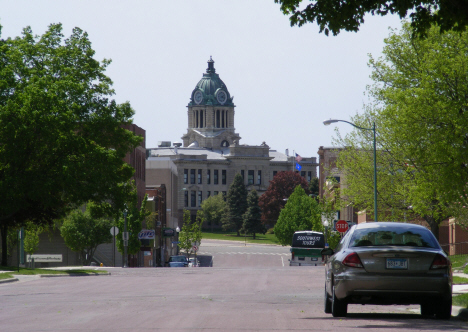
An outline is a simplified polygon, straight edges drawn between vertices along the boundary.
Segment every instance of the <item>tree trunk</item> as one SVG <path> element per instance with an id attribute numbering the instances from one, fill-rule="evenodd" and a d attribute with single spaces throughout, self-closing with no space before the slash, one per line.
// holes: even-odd
<path id="1" fill-rule="evenodd" d="M 429 216 L 424 216 L 424 220 L 428 223 L 431 229 L 431 231 L 438 241 L 439 241 L 439 223 L 441 222 L 437 222 L 433 217 Z"/>
<path id="2" fill-rule="evenodd" d="M 7 257 L 8 259 L 7 252 L 7 234 L 8 228 L 6 224 L 2 224 L 0 228 L 1 238 L 2 245 L 2 249 L 1 266 L 7 266 Z"/>

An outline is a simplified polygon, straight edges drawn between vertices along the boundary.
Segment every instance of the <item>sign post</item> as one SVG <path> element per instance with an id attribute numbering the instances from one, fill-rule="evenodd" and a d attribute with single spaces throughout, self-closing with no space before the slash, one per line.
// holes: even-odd
<path id="1" fill-rule="evenodd" d="M 110 232 L 113 237 L 113 267 L 115 267 L 115 236 L 118 235 L 119 231 L 118 227 L 114 226 L 110 229 Z"/>

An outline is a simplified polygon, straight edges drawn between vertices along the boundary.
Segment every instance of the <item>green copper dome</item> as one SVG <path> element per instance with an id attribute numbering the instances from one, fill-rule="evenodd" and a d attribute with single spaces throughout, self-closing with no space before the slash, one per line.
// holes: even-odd
<path id="1" fill-rule="evenodd" d="M 211 105 L 234 106 L 232 102 L 233 98 L 230 94 L 226 86 L 217 73 L 214 67 L 214 62 L 210 55 L 210 60 L 208 62 L 208 67 L 201 80 L 197 84 L 191 95 L 190 101 L 188 106 L 207 105 Z"/>

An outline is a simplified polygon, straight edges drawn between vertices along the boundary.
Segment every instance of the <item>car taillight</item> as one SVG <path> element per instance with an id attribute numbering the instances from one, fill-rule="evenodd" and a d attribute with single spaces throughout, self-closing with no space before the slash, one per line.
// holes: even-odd
<path id="1" fill-rule="evenodd" d="M 363 266 L 359 257 L 357 253 L 353 252 L 346 256 L 344 260 L 343 259 L 342 264 L 351 267 L 360 268 L 364 267 Z"/>
<path id="2" fill-rule="evenodd" d="M 294 260 L 295 254 L 293 250 L 292 253 L 292 260 Z"/>
<path id="3" fill-rule="evenodd" d="M 449 265 L 450 264 L 447 258 L 440 254 L 436 254 L 436 256 L 435 256 L 431 266 L 430 269 L 436 269 L 447 268 Z"/>

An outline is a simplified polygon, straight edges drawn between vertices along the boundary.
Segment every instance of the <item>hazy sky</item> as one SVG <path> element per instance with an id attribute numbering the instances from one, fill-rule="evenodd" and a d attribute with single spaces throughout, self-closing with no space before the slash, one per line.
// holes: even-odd
<path id="1" fill-rule="evenodd" d="M 212 55 L 217 73 L 226 85 L 236 105 L 235 122 L 236 131 L 242 138 L 240 144 L 260 145 L 264 141 L 273 149 L 283 152 L 288 148 L 304 156 L 316 156 L 319 146 L 330 146 L 334 133 L 333 126 L 325 127 L 322 123 L 326 118 L 348 119 L 361 110 L 368 97 L 364 95 L 366 85 L 371 83 L 367 53 L 378 57 L 384 45 L 383 41 L 389 34 L 389 27 L 399 28 L 401 24 L 397 16 L 383 17 L 366 16 L 366 22 L 358 33 L 341 32 L 337 37 L 320 34 L 316 23 L 290 28 L 288 17 L 283 15 L 274 0 L 242 0 L 98 1 L 12 1 L 0 0 L 0 23 L 3 27 L 2 38 L 19 36 L 23 28 L 29 25 L 35 34 L 42 35 L 51 23 L 63 23 L 65 36 L 69 36 L 73 27 L 79 27 L 88 33 L 98 60 L 113 59 L 106 73 L 113 81 L 117 102 L 129 101 L 135 110 L 134 123 L 146 130 L 146 147 L 156 147 L 158 141 L 182 141 L 181 136 L 187 132 L 187 106 L 191 93 L 207 68 L 207 61 Z M 338 126 L 341 133 L 349 132 L 353 127 L 343 123 Z"/>

